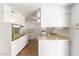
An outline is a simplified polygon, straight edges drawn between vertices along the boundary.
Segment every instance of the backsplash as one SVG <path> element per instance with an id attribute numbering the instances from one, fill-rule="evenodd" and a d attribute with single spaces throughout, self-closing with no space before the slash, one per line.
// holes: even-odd
<path id="1" fill-rule="evenodd" d="M 68 37 L 69 37 L 69 27 L 47 27 L 47 28 L 43 30 L 43 28 L 41 31 L 42 35 L 41 33 L 42 36 L 55 35 L 62 35 Z"/>

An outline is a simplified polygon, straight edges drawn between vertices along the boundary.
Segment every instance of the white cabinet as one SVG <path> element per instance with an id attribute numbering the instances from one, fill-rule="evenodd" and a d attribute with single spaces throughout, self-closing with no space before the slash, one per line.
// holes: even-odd
<path id="1" fill-rule="evenodd" d="M 11 30 L 11 24 L 4 23 L 3 20 L 3 15 L 0 15 L 0 56 L 10 56 L 11 54 L 11 37 L 12 31 L 11 33 L 12 28 Z"/>
<path id="2" fill-rule="evenodd" d="M 71 48 L 71 55 L 74 56 L 79 56 L 79 30 L 75 29 L 72 29 L 71 32 L 71 41 L 72 39 Z"/>
<path id="3" fill-rule="evenodd" d="M 14 17 L 8 14 L 4 13 L 4 22 L 15 24 L 13 23 L 17 23 L 17 19 Z"/>
<path id="4" fill-rule="evenodd" d="M 12 50 L 11 55 L 13 56 L 17 55 L 26 45 L 28 42 L 27 36 L 24 36 L 12 42 L 12 49 L 11 52 Z"/>
<path id="5" fill-rule="evenodd" d="M 39 47 L 38 45 L 39 49 L 38 52 L 39 50 L 38 54 L 39 52 L 39 56 L 69 56 L 70 52 L 69 53 L 70 49 L 70 41 L 66 40 L 41 40 L 37 41 L 39 42 Z"/>
<path id="6" fill-rule="evenodd" d="M 15 11 L 15 10 L 10 7 L 6 5 L 4 5 L 4 22 L 7 22 L 13 24 L 17 24 L 25 26 L 25 18 L 19 13 Z"/>
<path id="7" fill-rule="evenodd" d="M 79 4 L 75 4 L 75 6 L 74 4 L 72 8 L 71 21 L 71 26 L 76 26 L 76 24 L 79 24 L 79 15 L 78 17 L 79 13 Z"/>
<path id="8" fill-rule="evenodd" d="M 40 40 L 38 41 L 39 45 L 38 47 L 39 47 L 38 53 L 40 53 L 37 55 L 42 56 L 51 56 L 49 55 L 53 56 L 51 55 L 55 56 L 56 54 L 56 42 L 54 40 L 53 42 L 49 40 L 50 41 L 46 40 Z"/>
<path id="9" fill-rule="evenodd" d="M 68 27 L 70 25 L 68 23 L 69 19 L 69 15 L 65 8 L 65 7 L 58 6 L 55 6 L 51 7 L 42 7 L 41 10 L 41 27 Z"/>
<path id="10" fill-rule="evenodd" d="M 0 56 L 11 56 L 11 37 L 12 31 L 11 33 L 12 28 L 11 30 L 11 24 L 7 23 L 4 23 L 4 18 L 3 9 L 3 5 L 4 4 L 0 3 Z"/>
<path id="11" fill-rule="evenodd" d="M 79 29 L 75 29 L 79 27 L 79 26 L 77 27 L 76 28 L 76 24 L 79 24 L 79 4 L 74 4 L 72 7 L 71 22 L 71 27 L 75 27 L 74 28 L 70 30 L 71 34 L 71 41 L 72 39 L 71 47 L 71 55 L 74 56 L 79 56 Z"/>

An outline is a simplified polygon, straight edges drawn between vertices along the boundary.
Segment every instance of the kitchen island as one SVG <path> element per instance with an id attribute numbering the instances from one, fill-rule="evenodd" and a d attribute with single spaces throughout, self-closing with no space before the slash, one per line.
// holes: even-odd
<path id="1" fill-rule="evenodd" d="M 42 36 L 38 38 L 38 48 L 39 46 L 38 50 L 39 48 L 38 52 L 39 54 L 37 55 L 42 56 L 69 56 L 70 54 L 70 41 L 71 43 L 70 39 L 64 36 L 60 35 L 52 35 L 48 36 Z"/>

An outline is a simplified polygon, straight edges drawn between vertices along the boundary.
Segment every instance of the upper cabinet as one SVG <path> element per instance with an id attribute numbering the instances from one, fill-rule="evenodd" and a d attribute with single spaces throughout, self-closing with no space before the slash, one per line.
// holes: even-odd
<path id="1" fill-rule="evenodd" d="M 69 14 L 70 16 L 69 8 L 68 7 L 60 6 L 43 6 L 45 7 L 41 7 L 41 27 L 69 27 Z"/>
<path id="2" fill-rule="evenodd" d="M 25 23 L 25 19 L 21 14 L 17 12 L 12 8 L 6 5 L 4 5 L 4 22 L 7 22 L 12 24 L 16 24 L 23 25 L 24 27 Z"/>
<path id="3" fill-rule="evenodd" d="M 71 19 L 71 27 L 79 28 L 79 4 L 75 4 L 72 6 L 72 10 Z"/>

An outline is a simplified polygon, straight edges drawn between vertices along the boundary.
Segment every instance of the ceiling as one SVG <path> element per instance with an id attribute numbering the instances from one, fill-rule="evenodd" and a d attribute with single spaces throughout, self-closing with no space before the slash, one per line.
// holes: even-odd
<path id="1" fill-rule="evenodd" d="M 20 13 L 25 17 L 27 17 L 32 13 L 38 9 L 42 7 L 40 6 L 67 6 L 72 4 L 70 3 L 54 3 L 50 4 L 46 3 L 48 4 L 44 3 L 46 4 L 42 3 L 5 3 L 10 6 Z"/>
<path id="2" fill-rule="evenodd" d="M 27 17 L 36 10 L 40 8 L 40 5 L 39 4 L 35 4 L 25 3 L 10 3 L 6 4 L 13 8 L 20 13 L 25 17 Z"/>

